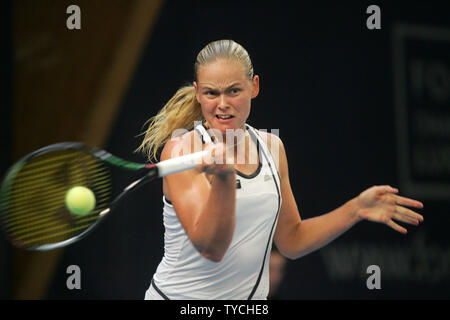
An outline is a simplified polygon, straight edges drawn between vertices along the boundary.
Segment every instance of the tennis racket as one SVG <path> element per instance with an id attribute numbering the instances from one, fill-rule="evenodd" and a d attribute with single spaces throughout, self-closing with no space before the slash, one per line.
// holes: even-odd
<path id="1" fill-rule="evenodd" d="M 200 164 L 207 151 L 198 152 L 153 164 L 144 164 L 127 161 L 113 155 L 103 150 L 88 147 L 82 143 L 72 142 L 66 142 L 46 146 L 27 155 L 14 164 L 7 172 L 0 186 L 0 220 L 8 240 L 16 247 L 28 250 L 49 250 L 69 245 L 85 237 L 96 227 L 103 218 L 110 214 L 119 201 L 151 180 L 170 174 L 194 168 Z M 66 207 L 65 196 L 68 190 L 76 186 L 82 186 L 90 189 L 94 194 L 96 201 L 94 209 L 85 215 L 75 215 Z M 115 178 L 112 168 L 138 172 L 139 178 L 114 195 L 113 188 L 113 182 Z"/>

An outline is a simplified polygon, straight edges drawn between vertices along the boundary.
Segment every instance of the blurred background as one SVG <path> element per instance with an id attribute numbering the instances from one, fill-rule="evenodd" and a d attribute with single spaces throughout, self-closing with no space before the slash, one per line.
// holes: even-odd
<path id="1" fill-rule="evenodd" d="M 1 145 L 0 174 L 4 174 L 12 163 L 33 150 L 55 142 L 76 141 L 103 148 L 123 158 L 144 163 L 144 155 L 133 153 L 141 141 L 144 122 L 156 114 L 179 87 L 193 80 L 193 66 L 197 53 L 210 41 L 227 38 L 237 41 L 247 49 L 253 61 L 255 72 L 261 77 L 261 92 L 253 102 L 249 123 L 257 129 L 278 130 L 287 152 L 292 187 L 303 219 L 330 212 L 372 185 L 387 184 L 398 187 L 401 194 L 423 201 L 425 222 L 419 227 L 407 226 L 408 235 L 402 235 L 381 224 L 362 222 L 323 249 L 295 261 L 278 261 L 276 299 L 450 299 L 450 246 L 448 226 L 450 219 L 450 4 L 436 1 L 398 2 L 340 1 L 268 1 L 83 0 L 9 0 L 3 2 L 3 11 L 9 13 L 4 20 L 2 74 L 6 81 L 4 102 L 1 106 Z M 0 238 L 0 299 L 143 299 L 163 252 L 162 196 L 161 181 L 155 181 L 133 194 L 87 238 L 67 248 L 41 253 L 24 252 L 11 247 L 2 234 Z M 66 285 L 69 265 L 78 265 L 81 271 L 81 289 L 69 290 Z M 366 285 L 369 265 L 378 265 L 381 271 L 381 289 L 369 290 Z M 366 23 L 371 14 L 365 12 L 372 3 L 381 9 L 381 29 L 369 29 Z M 80 29 L 68 29 L 66 23 L 72 14 L 65 10 L 74 3 L 81 9 Z"/>

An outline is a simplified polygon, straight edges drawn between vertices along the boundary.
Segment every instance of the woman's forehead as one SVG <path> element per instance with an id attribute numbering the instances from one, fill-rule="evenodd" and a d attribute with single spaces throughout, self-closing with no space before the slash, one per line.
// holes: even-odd
<path id="1" fill-rule="evenodd" d="M 204 83 L 219 85 L 221 86 L 226 85 L 228 86 L 235 82 L 243 82 L 248 79 L 245 70 L 244 66 L 239 61 L 233 60 L 220 59 L 215 61 L 208 63 L 199 67 L 198 71 L 197 78 L 199 85 L 206 84 Z"/>

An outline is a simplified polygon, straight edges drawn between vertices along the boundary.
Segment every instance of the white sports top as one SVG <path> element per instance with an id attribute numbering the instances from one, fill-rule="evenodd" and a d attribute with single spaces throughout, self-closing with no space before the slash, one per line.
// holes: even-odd
<path id="1" fill-rule="evenodd" d="M 230 245 L 222 260 L 218 263 L 210 261 L 201 255 L 192 244 L 181 224 L 173 207 L 163 195 L 164 206 L 163 211 L 165 252 L 144 299 L 181 299 L 186 300 L 199 299 L 203 300 L 212 299 L 218 300 L 233 299 L 266 299 L 269 288 L 269 260 L 273 237 L 281 204 L 280 183 L 276 165 L 264 141 L 250 125 L 245 126 L 258 147 L 259 157 L 259 166 L 255 173 L 248 175 L 237 172 L 236 209 L 235 231 Z M 201 134 L 204 143 L 212 142 L 211 138 L 203 124 L 194 128 Z"/>

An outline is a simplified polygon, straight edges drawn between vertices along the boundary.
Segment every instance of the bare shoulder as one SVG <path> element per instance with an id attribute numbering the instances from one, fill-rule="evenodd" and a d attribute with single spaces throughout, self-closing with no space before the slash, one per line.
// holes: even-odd
<path id="1" fill-rule="evenodd" d="M 260 130 L 257 130 L 257 132 L 263 140 L 267 145 L 270 151 L 273 148 L 282 148 L 284 151 L 284 147 L 281 139 L 279 136 L 269 132 Z"/>
<path id="2" fill-rule="evenodd" d="M 161 155 L 161 161 L 166 160 L 184 155 L 190 154 L 196 152 L 202 151 L 202 142 L 200 136 L 194 131 L 196 130 L 192 130 L 180 136 L 171 138 L 167 141 L 163 148 Z"/>
<path id="3" fill-rule="evenodd" d="M 177 199 L 183 195 L 183 191 L 189 190 L 195 184 L 199 181 L 198 179 L 201 175 L 199 170 L 187 170 L 176 174 L 168 175 L 163 177 L 163 192 L 167 199 L 170 199 L 174 203 L 178 202 Z M 200 137 L 193 131 L 189 131 L 180 136 L 170 138 L 165 144 L 161 153 L 160 161 L 168 160 L 177 157 L 195 152 L 195 147 L 200 148 L 199 152 L 202 147 L 202 142 Z M 185 200 L 184 203 L 188 203 Z"/>

